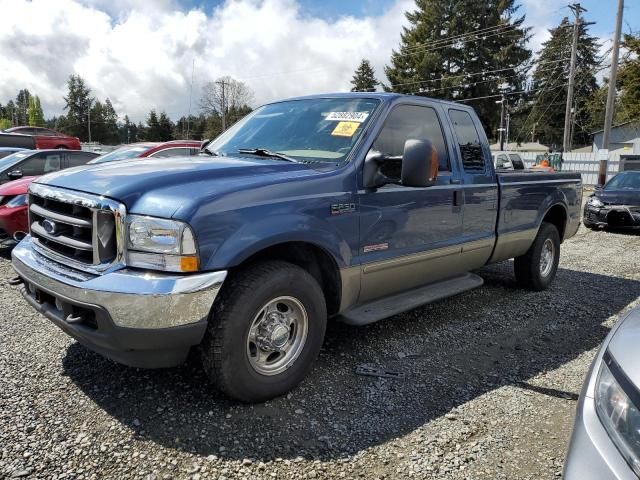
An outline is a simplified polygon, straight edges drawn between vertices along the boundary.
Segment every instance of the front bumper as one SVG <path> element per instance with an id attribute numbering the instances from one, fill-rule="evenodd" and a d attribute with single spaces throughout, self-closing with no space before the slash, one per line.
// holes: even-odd
<path id="1" fill-rule="evenodd" d="M 594 207 L 588 204 L 584 206 L 583 218 L 586 223 L 598 226 L 623 227 L 631 227 L 640 226 L 640 207 L 636 206 L 620 205 L 605 205 L 602 207 Z"/>
<path id="2" fill-rule="evenodd" d="M 187 275 L 168 274 L 130 269 L 124 269 L 96 276 L 68 268 L 34 252 L 29 235 L 13 249 L 12 256 L 13 267 L 25 284 L 20 288 L 26 300 L 59 327 L 82 344 L 99 353 L 127 365 L 150 368 L 172 366 L 180 363 L 185 359 L 190 347 L 199 344 L 206 329 L 209 312 L 226 276 L 226 271 Z"/>

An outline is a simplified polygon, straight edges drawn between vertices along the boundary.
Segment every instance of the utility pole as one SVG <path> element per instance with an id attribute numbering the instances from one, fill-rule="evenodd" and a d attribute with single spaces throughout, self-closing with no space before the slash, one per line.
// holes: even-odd
<path id="1" fill-rule="evenodd" d="M 87 110 L 88 116 L 88 142 L 91 143 L 91 122 L 90 118 L 91 104 L 93 102 L 89 101 L 88 108 L 88 112 Z"/>
<path id="2" fill-rule="evenodd" d="M 563 147 L 563 152 L 569 152 L 571 148 L 571 136 L 570 132 L 571 114 L 573 101 L 575 78 L 576 63 L 579 29 L 582 22 L 581 19 L 581 13 L 587 11 L 579 3 L 575 3 L 568 6 L 574 14 L 575 18 L 573 29 L 573 35 L 572 44 L 568 89 L 566 104 L 564 128 Z"/>
<path id="3" fill-rule="evenodd" d="M 506 117 L 506 140 L 507 148 L 509 148 L 509 142 L 510 124 L 510 116 L 509 112 L 507 112 Z"/>
<path id="4" fill-rule="evenodd" d="M 499 136 L 500 150 L 503 151 L 504 149 L 505 125 L 505 109 L 506 97 L 503 91 L 502 95 L 501 100 L 495 103 L 501 103 L 501 114 L 500 121 Z"/>
<path id="5" fill-rule="evenodd" d="M 617 12 L 616 25 L 613 42 L 612 53 L 611 69 L 610 73 L 604 125 L 602 150 L 606 150 L 600 157 L 598 180 L 598 185 L 603 186 L 606 182 L 608 163 L 608 153 L 610 138 L 610 133 L 614 115 L 616 91 L 616 80 L 619 57 L 619 47 L 623 16 L 624 0 L 618 0 L 618 7 Z"/>

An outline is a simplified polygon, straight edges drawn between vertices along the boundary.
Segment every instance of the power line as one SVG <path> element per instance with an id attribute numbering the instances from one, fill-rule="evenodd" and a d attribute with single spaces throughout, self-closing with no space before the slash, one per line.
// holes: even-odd
<path id="1" fill-rule="evenodd" d="M 542 62 L 538 64 L 526 65 L 518 67 L 518 66 L 504 68 L 493 70 L 488 70 L 472 73 L 468 73 L 457 75 L 443 76 L 433 79 L 428 79 L 416 81 L 399 83 L 389 85 L 392 87 L 404 86 L 425 83 L 435 82 L 446 79 L 461 78 L 488 74 L 521 69 L 520 73 L 524 73 L 528 69 L 534 66 L 546 64 L 565 62 L 568 60 L 566 59 L 559 59 L 561 60 L 548 61 Z"/>
<path id="2" fill-rule="evenodd" d="M 504 29 L 505 28 L 514 26 L 509 24 L 503 24 L 490 27 L 481 28 L 476 30 L 474 30 L 461 34 L 451 36 L 440 39 L 435 40 L 429 44 L 431 45 L 435 45 L 443 43 L 448 43 L 458 39 L 462 37 L 465 37 L 482 33 L 488 33 L 494 30 Z M 428 44 L 424 43 L 413 47 L 409 47 L 409 50 L 421 47 L 421 46 L 425 46 Z"/>

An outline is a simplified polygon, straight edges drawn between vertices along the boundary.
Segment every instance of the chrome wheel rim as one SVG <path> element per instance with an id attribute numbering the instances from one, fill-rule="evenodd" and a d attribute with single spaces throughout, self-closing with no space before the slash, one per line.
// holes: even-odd
<path id="1" fill-rule="evenodd" d="M 555 254 L 555 247 L 551 239 L 546 239 L 542 247 L 540 258 L 540 272 L 541 276 L 545 277 L 549 275 L 553 267 Z"/>
<path id="2" fill-rule="evenodd" d="M 282 296 L 269 301 L 259 310 L 251 325 L 247 339 L 246 352 L 250 364 L 257 373 L 270 376 L 279 374 L 291 367 L 300 355 L 304 347 L 308 332 L 308 315 L 302 303 L 296 298 L 289 296 Z"/>

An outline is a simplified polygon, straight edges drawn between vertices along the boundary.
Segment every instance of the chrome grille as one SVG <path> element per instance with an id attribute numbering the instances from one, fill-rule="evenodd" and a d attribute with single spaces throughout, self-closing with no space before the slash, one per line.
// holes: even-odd
<path id="1" fill-rule="evenodd" d="M 123 205 L 106 198 L 32 183 L 29 192 L 29 219 L 30 231 L 34 244 L 39 253 L 52 259 L 89 272 L 99 273 L 114 265 L 120 264 L 123 259 L 123 231 L 125 210 Z"/>

